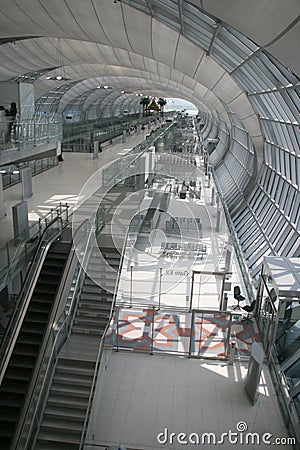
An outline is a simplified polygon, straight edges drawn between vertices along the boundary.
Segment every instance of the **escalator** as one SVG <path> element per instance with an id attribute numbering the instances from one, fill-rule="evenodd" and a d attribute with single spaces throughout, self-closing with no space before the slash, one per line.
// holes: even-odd
<path id="1" fill-rule="evenodd" d="M 11 449 L 11 442 L 22 410 L 43 339 L 44 334 L 49 320 L 56 295 L 64 269 L 71 247 L 71 243 L 56 240 L 51 246 L 48 252 L 35 286 L 31 300 L 26 313 L 0 388 L 0 449 L 7 450 Z"/>

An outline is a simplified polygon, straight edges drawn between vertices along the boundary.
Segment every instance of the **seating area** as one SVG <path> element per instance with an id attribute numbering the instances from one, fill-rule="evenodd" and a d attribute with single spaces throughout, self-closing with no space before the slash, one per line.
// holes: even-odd
<path id="1" fill-rule="evenodd" d="M 235 305 L 233 309 L 235 310 L 237 309 L 241 309 L 239 303 L 245 300 L 245 297 L 241 295 L 240 287 L 239 286 L 235 286 L 234 289 L 234 299 L 237 300 L 237 304 Z"/>

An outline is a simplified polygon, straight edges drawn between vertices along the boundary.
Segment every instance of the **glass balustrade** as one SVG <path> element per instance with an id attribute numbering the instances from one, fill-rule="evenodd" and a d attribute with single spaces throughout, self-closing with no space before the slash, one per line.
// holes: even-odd
<path id="1" fill-rule="evenodd" d="M 4 117 L 3 116 L 0 121 L 0 153 L 5 150 L 16 148 L 19 150 L 24 150 L 33 146 L 38 146 L 43 144 L 47 144 L 54 141 L 54 142 L 62 139 L 62 125 L 61 121 L 51 118 L 35 119 L 23 121 L 25 120 L 12 119 L 10 116 Z"/>

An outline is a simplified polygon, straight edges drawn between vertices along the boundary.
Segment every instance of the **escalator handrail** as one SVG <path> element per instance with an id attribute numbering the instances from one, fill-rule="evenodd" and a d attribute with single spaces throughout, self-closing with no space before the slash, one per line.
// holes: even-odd
<path id="1" fill-rule="evenodd" d="M 40 242 L 36 250 L 29 269 L 25 278 L 24 284 L 21 291 L 18 304 L 15 309 L 10 320 L 9 325 L 2 340 L 0 352 L 0 387 L 1 385 L 8 365 L 22 325 L 26 313 L 37 281 L 43 264 L 49 249 L 51 245 L 61 233 L 63 229 L 67 224 L 64 224 L 62 218 L 59 216 L 49 222 L 40 239 Z M 60 222 L 60 229 L 52 237 L 45 240 L 44 239 L 51 226 L 56 222 Z"/>
<path id="2" fill-rule="evenodd" d="M 8 254 L 7 258 L 8 262 L 6 273 L 3 274 L 3 268 L 0 274 L 0 290 L 7 285 L 9 281 L 16 272 L 16 267 L 21 260 L 23 267 L 26 263 L 27 259 L 27 246 L 30 246 L 37 239 L 41 239 L 41 234 L 42 224 L 44 221 L 45 225 L 44 231 L 53 224 L 53 220 L 57 220 L 57 217 L 61 217 L 63 213 L 63 206 L 67 212 L 69 207 L 67 204 L 63 205 L 60 203 L 56 208 L 49 213 L 39 219 L 40 220 L 30 227 L 28 231 L 30 236 L 24 240 L 19 241 L 20 236 L 20 235 L 8 242 L 5 246 L 0 248 L 0 252 L 4 247 L 9 248 L 13 242 L 20 241 L 15 249 L 13 258 L 10 261 L 10 253 L 7 249 Z M 58 215 L 53 219 L 48 222 L 48 216 L 51 216 L 54 211 Z M 31 235 L 31 230 L 35 228 L 38 224 L 38 230 Z M 22 253 L 22 249 L 25 249 L 25 255 L 19 255 Z M 34 255 L 36 248 L 32 251 L 33 255 Z"/>
<path id="3" fill-rule="evenodd" d="M 53 329 L 53 322 L 56 318 L 58 309 L 61 303 L 65 298 L 63 294 L 66 285 L 69 284 L 70 277 L 74 278 L 76 275 L 76 282 L 73 291 L 71 303 L 69 306 L 69 312 L 76 308 L 76 301 L 78 302 L 79 296 L 76 295 L 78 291 L 78 287 L 80 280 L 82 271 L 84 271 L 84 264 L 78 261 L 76 249 L 72 247 L 69 256 L 67 260 L 62 278 L 60 282 L 60 286 L 55 297 L 53 311 L 51 315 L 39 354 L 23 409 L 17 425 L 17 429 L 13 443 L 12 449 L 19 449 L 20 440 L 22 431 L 26 425 L 26 418 L 31 405 L 32 399 L 35 401 L 30 427 L 27 431 L 27 440 L 24 448 L 27 448 L 32 432 L 32 428 L 39 420 L 36 419 L 47 380 L 47 375 L 51 369 L 53 354 L 55 354 L 55 358 L 54 367 L 58 356 L 56 353 L 57 348 L 57 344 L 61 331 L 68 329 L 67 320 L 72 321 L 73 313 L 66 314 L 64 310 L 56 323 L 60 325 L 56 332 L 50 356 L 48 358 L 47 366 L 45 370 L 44 378 L 37 398 L 33 399 L 41 368 L 44 360 L 46 348 Z M 85 219 L 75 233 L 73 237 L 73 244 L 75 237 L 79 231 L 90 222 L 89 219 Z M 87 233 L 86 245 L 84 253 L 86 254 L 92 234 L 92 228 Z M 76 260 L 79 265 L 79 273 L 75 274 L 75 270 L 70 270 Z M 47 389 L 50 390 L 50 384 L 48 384 Z M 66 336 L 64 342 L 68 338 Z"/>

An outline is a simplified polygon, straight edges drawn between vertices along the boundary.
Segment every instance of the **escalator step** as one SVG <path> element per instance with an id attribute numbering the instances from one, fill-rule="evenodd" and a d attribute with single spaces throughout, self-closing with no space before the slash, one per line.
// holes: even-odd
<path id="1" fill-rule="evenodd" d="M 13 408 L 19 408 L 22 404 L 24 396 L 20 393 L 19 394 L 7 392 L 0 390 L 0 410 L 2 410 L 7 406 Z"/>
<path id="2" fill-rule="evenodd" d="M 38 335 L 40 335 L 41 338 L 44 333 L 45 325 L 40 323 L 35 323 L 27 321 L 24 321 L 22 328 L 22 331 L 34 333 Z"/>
<path id="3" fill-rule="evenodd" d="M 14 350 L 14 353 L 20 355 L 20 354 L 25 355 L 32 356 L 36 357 L 39 348 L 39 344 L 26 343 L 18 342 L 18 340 Z"/>
<path id="4" fill-rule="evenodd" d="M 39 284 L 44 285 L 52 286 L 53 285 L 57 286 L 58 283 L 60 278 L 60 274 L 55 275 L 44 272 L 44 273 L 40 275 L 38 282 Z"/>
<path id="5" fill-rule="evenodd" d="M 57 289 L 57 285 L 53 290 L 53 284 L 51 287 L 46 285 L 39 285 L 39 283 L 38 283 L 34 291 L 34 295 L 36 296 L 38 294 L 43 296 L 45 295 L 49 297 L 50 296 L 52 296 L 53 297 Z"/>
<path id="6" fill-rule="evenodd" d="M 25 394 L 25 393 L 27 390 L 28 386 L 28 382 L 17 380 L 14 380 L 7 378 L 6 377 L 1 387 L 1 391 L 6 392 L 12 393 Z"/>
<path id="7" fill-rule="evenodd" d="M 36 360 L 36 357 L 34 356 L 22 355 L 15 355 L 15 353 L 14 352 L 9 363 L 9 367 L 15 367 L 31 369 L 33 366 Z"/>
<path id="8" fill-rule="evenodd" d="M 31 331 L 26 332 L 23 330 L 21 330 L 21 331 L 18 338 L 18 343 L 23 343 L 27 344 L 40 345 L 40 340 L 41 334 L 34 333 L 30 330 Z"/>
<path id="9" fill-rule="evenodd" d="M 28 311 L 25 317 L 25 324 L 26 322 L 39 323 L 46 323 L 47 319 L 48 319 L 49 313 L 50 307 L 48 311 L 38 312 L 32 311 Z"/>
<path id="10" fill-rule="evenodd" d="M 43 276 L 47 276 L 47 275 L 60 277 L 61 273 L 61 269 L 59 268 L 57 268 L 56 264 L 47 264 L 47 261 L 45 262 L 40 274 Z"/>
<path id="11" fill-rule="evenodd" d="M 44 313 L 48 313 L 49 310 L 51 306 L 51 302 L 40 301 L 36 299 L 33 299 L 30 304 L 28 310 L 28 311 L 33 312 L 40 313 L 38 312 Z"/>
<path id="12" fill-rule="evenodd" d="M 2 439 L 5 438 L 9 438 L 12 436 L 14 428 L 15 428 L 15 422 L 13 421 L 6 421 L 2 424 L 1 422 L 0 431 L 0 438 L 1 444 L 0 442 L 0 448 L 6 448 L 1 446 L 3 444 Z M 8 446 L 7 449 L 9 448 Z"/>
<path id="13" fill-rule="evenodd" d="M 27 383 L 31 380 L 32 370 L 31 368 L 23 367 L 11 367 L 9 366 L 7 370 L 5 375 L 5 379 L 8 379 L 18 381 L 27 382 Z"/>

